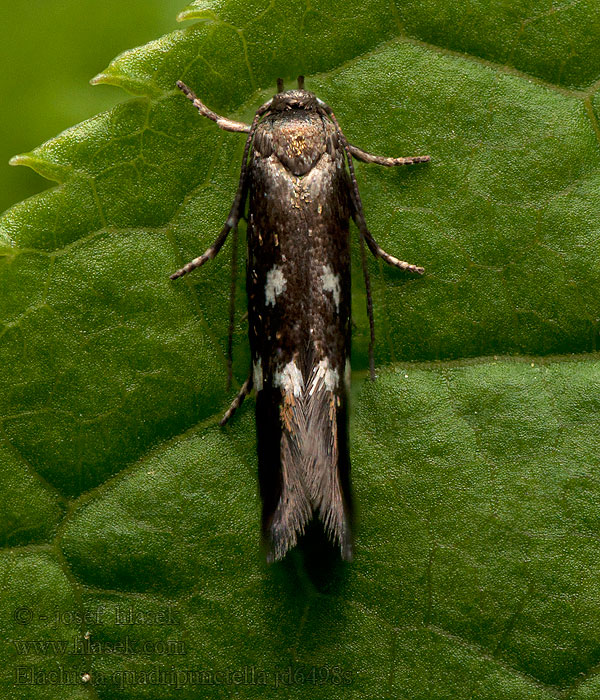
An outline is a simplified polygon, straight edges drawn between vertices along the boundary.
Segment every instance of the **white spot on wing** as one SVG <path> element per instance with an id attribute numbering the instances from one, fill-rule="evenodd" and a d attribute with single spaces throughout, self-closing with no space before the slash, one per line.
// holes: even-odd
<path id="1" fill-rule="evenodd" d="M 340 296 L 341 294 L 340 279 L 339 275 L 334 273 L 332 269 L 328 264 L 321 267 L 323 271 L 321 277 L 324 292 L 331 292 L 333 295 L 334 302 L 338 311 L 339 311 Z"/>
<path id="2" fill-rule="evenodd" d="M 330 367 L 329 359 L 325 358 L 319 362 L 319 364 L 313 368 L 313 375 L 311 379 L 309 394 L 312 396 L 315 390 L 321 390 L 324 388 L 328 391 L 332 391 L 338 386 L 339 378 L 338 370 Z"/>
<path id="3" fill-rule="evenodd" d="M 283 388 L 284 393 L 291 393 L 296 397 L 300 396 L 304 387 L 304 383 L 301 371 L 298 368 L 293 360 L 292 360 L 280 371 L 275 372 L 273 382 L 274 386 Z"/>
<path id="4" fill-rule="evenodd" d="M 281 269 L 277 266 L 275 266 L 267 273 L 267 277 L 265 287 L 265 292 L 266 306 L 271 305 L 275 306 L 276 297 L 284 291 L 286 287 L 286 281 Z"/>
<path id="5" fill-rule="evenodd" d="M 253 384 L 257 392 L 263 389 L 263 380 L 262 361 L 260 357 L 257 362 L 253 364 Z"/>

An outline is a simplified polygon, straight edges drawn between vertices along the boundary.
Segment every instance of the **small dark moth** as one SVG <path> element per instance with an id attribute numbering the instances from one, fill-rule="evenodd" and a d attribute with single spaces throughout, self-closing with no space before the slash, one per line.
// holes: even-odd
<path id="1" fill-rule="evenodd" d="M 256 418 L 260 491 L 263 505 L 262 524 L 269 562 L 283 557 L 315 516 L 321 521 L 329 539 L 340 547 L 342 559 L 352 559 L 352 505 L 347 421 L 350 373 L 351 307 L 349 221 L 352 216 L 360 234 L 371 336 L 369 352 L 372 378 L 374 332 L 370 287 L 363 242 L 364 238 L 373 255 L 402 270 L 423 274 L 423 268 L 396 259 L 379 246 L 367 228 L 351 157 L 369 163 L 390 166 L 427 162 L 430 156 L 391 158 L 372 155 L 348 143 L 330 107 L 304 88 L 304 77 L 299 76 L 297 89 L 284 92 L 283 81 L 278 79 L 278 93 L 259 108 L 251 125 L 229 120 L 209 110 L 181 80 L 176 84 L 200 112 L 226 131 L 247 133 L 238 189 L 226 223 L 213 245 L 170 277 L 175 280 L 215 257 L 244 214 L 245 202 L 249 199 L 247 222 L 247 276 L 248 316 L 252 371 L 221 421 L 224 425 L 254 386 L 256 393 Z"/>

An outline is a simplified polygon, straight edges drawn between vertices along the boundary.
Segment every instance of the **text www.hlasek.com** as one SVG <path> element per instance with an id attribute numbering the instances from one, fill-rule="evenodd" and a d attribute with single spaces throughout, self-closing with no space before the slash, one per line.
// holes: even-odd
<path id="1" fill-rule="evenodd" d="M 13 640 L 13 645 L 18 656 L 35 654 L 40 655 L 49 655 L 86 656 L 108 654 L 117 654 L 130 655 L 134 654 L 175 655 L 183 655 L 187 654 L 185 641 L 180 639 L 134 639 L 128 635 L 121 641 L 107 641 L 84 639 L 75 637 L 70 640 L 65 639 L 43 640 Z"/>

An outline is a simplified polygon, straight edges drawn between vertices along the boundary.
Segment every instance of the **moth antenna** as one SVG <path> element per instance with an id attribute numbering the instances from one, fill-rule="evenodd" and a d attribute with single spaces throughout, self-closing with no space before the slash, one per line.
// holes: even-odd
<path id="1" fill-rule="evenodd" d="M 234 204 L 238 220 L 240 215 L 240 209 L 243 205 L 247 191 L 247 167 L 248 156 L 253 138 L 260 119 L 268 110 L 273 100 L 270 99 L 260 107 L 256 113 L 249 130 L 244 149 L 242 160 L 242 170 L 238 190 Z M 233 206 L 231 211 L 234 211 Z M 235 223 L 237 224 L 237 219 Z"/>
<path id="2" fill-rule="evenodd" d="M 237 224 L 244 206 L 248 186 L 247 177 L 248 165 L 247 161 L 251 143 L 257 126 L 261 116 L 267 112 L 271 104 L 271 99 L 261 106 L 257 112 L 250 127 L 244 150 L 242 161 L 242 167 L 238 189 L 227 224 L 231 221 L 230 229 L 233 229 L 232 262 L 232 271 L 230 291 L 230 310 L 228 340 L 227 363 L 228 374 L 227 385 L 230 389 L 232 377 L 233 353 L 233 334 L 235 318 L 235 295 L 237 276 L 237 251 L 238 235 Z"/>
<path id="3" fill-rule="evenodd" d="M 304 85 L 305 79 L 304 75 L 299 75 L 297 79 L 298 85 L 298 89 L 302 90 L 304 89 Z"/>
<path id="4" fill-rule="evenodd" d="M 359 239 L 360 241 L 361 259 L 362 267 L 366 290 L 367 309 L 370 331 L 370 338 L 368 352 L 369 360 L 370 380 L 375 381 L 374 349 L 375 341 L 375 333 L 373 307 L 371 286 L 366 253 L 364 237 L 361 232 Z"/>
<path id="5" fill-rule="evenodd" d="M 361 229 L 359 230 L 360 236 L 361 257 L 364 281 L 365 281 L 367 300 L 367 310 L 369 321 L 370 332 L 369 353 L 369 360 L 370 376 L 371 380 L 375 380 L 374 357 L 374 350 L 375 338 L 373 308 L 370 279 L 367 264 L 365 246 L 365 237 Z M 362 212 L 362 205 L 352 161 L 352 154 L 348 143 L 331 108 L 323 102 L 319 101 L 322 111 L 331 118 L 341 142 L 345 152 L 351 177 L 352 193 L 355 204 L 358 210 Z"/>
<path id="6" fill-rule="evenodd" d="M 249 152 L 253 137 L 260 119 L 269 109 L 272 103 L 272 98 L 262 105 L 256 113 L 252 123 L 249 128 L 242 159 L 242 165 L 238 187 L 227 221 L 213 245 L 202 255 L 188 263 L 171 275 L 170 279 L 175 280 L 201 266 L 208 260 L 212 260 L 219 252 L 226 240 L 230 231 L 236 227 L 242 212 L 248 188 L 247 175 L 248 167 L 247 163 Z"/>
<path id="7" fill-rule="evenodd" d="M 235 307 L 235 292 L 237 276 L 237 245 L 238 239 L 237 224 L 243 210 L 248 188 L 247 176 L 248 166 L 248 156 L 252 140 L 260 118 L 267 112 L 273 100 L 268 100 L 257 111 L 250 127 L 243 154 L 240 180 L 235 200 L 227 223 L 231 222 L 230 228 L 233 229 L 232 264 L 232 275 L 230 291 L 230 312 L 227 362 L 228 366 L 228 388 L 231 383 L 232 374 L 233 346 L 233 334 Z"/>
<path id="8" fill-rule="evenodd" d="M 352 154 L 347 140 L 331 108 L 318 99 L 318 103 L 324 113 L 330 117 L 333 123 L 341 142 L 345 152 L 351 179 L 353 198 L 358 208 L 362 213 L 362 204 L 359 191 L 352 160 Z"/>
<path id="9" fill-rule="evenodd" d="M 278 93 L 280 93 L 284 91 L 284 83 L 282 78 L 277 78 L 277 89 Z"/>
<path id="10" fill-rule="evenodd" d="M 235 322 L 235 314 L 237 275 L 238 270 L 237 261 L 238 239 L 238 230 L 237 225 L 232 229 L 231 268 L 231 273 L 229 315 L 228 342 L 227 349 L 227 389 L 229 390 L 231 386 L 233 371 L 233 338 Z"/>

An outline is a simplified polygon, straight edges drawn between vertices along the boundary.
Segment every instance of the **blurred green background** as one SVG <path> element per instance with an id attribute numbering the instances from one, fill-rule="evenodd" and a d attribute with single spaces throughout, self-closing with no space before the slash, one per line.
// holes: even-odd
<path id="1" fill-rule="evenodd" d="M 89 84 L 90 79 L 105 68 L 116 55 L 125 50 L 147 42 L 177 28 L 176 16 L 186 3 L 181 0 L 75 0 L 31 0 L 11 3 L 3 0 L 0 16 L 0 64 L 4 69 L 0 76 L 0 91 L 4 108 L 0 112 L 0 211 L 25 198 L 47 188 L 50 183 L 29 168 L 8 166 L 8 160 L 15 154 L 26 152 L 65 129 L 126 99 L 122 89 L 105 85 L 94 87 Z"/>

